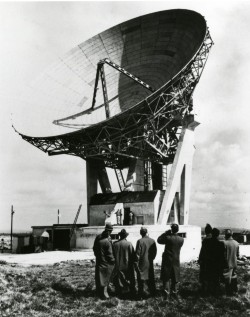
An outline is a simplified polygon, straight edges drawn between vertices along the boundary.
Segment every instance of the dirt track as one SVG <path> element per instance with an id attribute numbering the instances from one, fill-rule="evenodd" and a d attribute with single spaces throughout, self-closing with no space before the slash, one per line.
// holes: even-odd
<path id="1" fill-rule="evenodd" d="M 24 266 L 37 265 L 49 265 L 64 261 L 77 260 L 89 260 L 94 259 L 94 255 L 92 250 L 83 250 L 79 251 L 74 251 L 70 252 L 64 251 L 55 251 L 36 253 L 24 254 L 20 254 L 0 253 L 0 261 L 4 261 L 11 264 L 16 264 Z"/>

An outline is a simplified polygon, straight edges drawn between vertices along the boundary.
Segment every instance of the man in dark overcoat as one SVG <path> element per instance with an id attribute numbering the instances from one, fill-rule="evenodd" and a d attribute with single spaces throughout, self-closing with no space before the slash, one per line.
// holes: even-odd
<path id="1" fill-rule="evenodd" d="M 155 258 L 157 253 L 157 249 L 155 241 L 147 235 L 147 229 L 143 227 L 139 230 L 142 238 L 137 241 L 136 247 L 135 266 L 137 274 L 138 286 L 138 293 L 139 297 L 145 297 L 149 295 L 145 288 L 146 284 L 148 288 L 151 295 L 155 295 L 156 288 L 155 286 L 154 269 L 153 262 Z"/>
<path id="2" fill-rule="evenodd" d="M 237 284 L 237 259 L 239 256 L 239 243 L 233 239 L 233 233 L 230 229 L 226 229 L 225 232 L 225 236 L 224 247 L 225 245 L 224 254 L 225 263 L 224 272 L 224 277 L 226 289 L 226 294 L 228 295 L 232 295 L 237 292 L 238 289 Z"/>
<path id="3" fill-rule="evenodd" d="M 209 276 L 208 271 L 209 273 L 209 268 L 210 258 L 213 251 L 213 249 L 211 249 L 211 241 L 210 241 L 212 237 L 212 228 L 210 224 L 207 224 L 205 228 L 205 236 L 202 242 L 202 244 L 198 260 L 198 262 L 200 266 L 200 273 L 199 277 L 201 285 L 201 293 L 205 295 L 208 291 Z"/>
<path id="4" fill-rule="evenodd" d="M 219 240 L 220 231 L 216 228 L 212 228 L 212 237 L 213 238 L 209 239 L 207 250 L 208 259 L 207 264 L 208 287 L 208 292 L 212 294 L 213 295 L 217 295 L 220 291 L 220 280 L 222 276 L 223 272 L 223 269 L 225 265 L 224 254 L 224 246 L 223 242 Z"/>
<path id="5" fill-rule="evenodd" d="M 123 296 L 130 295 L 135 295 L 135 284 L 134 265 L 135 253 L 134 248 L 131 242 L 127 241 L 126 239 L 129 234 L 127 233 L 125 229 L 122 229 L 119 234 L 119 240 L 114 243 L 113 247 L 115 259 L 115 266 L 113 274 L 113 281 L 116 291 L 118 295 Z"/>
<path id="6" fill-rule="evenodd" d="M 93 249 L 96 259 L 95 276 L 96 288 L 97 294 L 103 299 L 109 299 L 108 291 L 108 287 L 112 273 L 114 268 L 115 260 L 113 253 L 113 248 L 111 239 L 110 235 L 113 229 L 113 226 L 109 224 L 106 224 L 105 230 L 95 238 Z"/>
<path id="7" fill-rule="evenodd" d="M 171 230 L 167 231 L 157 238 L 157 243 L 166 245 L 162 257 L 161 278 L 163 282 L 163 290 L 168 299 L 172 295 L 177 297 L 179 281 L 180 281 L 180 251 L 182 246 L 185 240 L 177 234 L 179 230 L 178 224 L 171 224 Z"/>

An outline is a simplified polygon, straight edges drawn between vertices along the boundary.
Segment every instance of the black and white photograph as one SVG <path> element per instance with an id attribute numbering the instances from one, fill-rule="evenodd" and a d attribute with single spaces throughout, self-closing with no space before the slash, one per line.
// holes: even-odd
<path id="1" fill-rule="evenodd" d="M 0 315 L 4 317 L 87 316 L 142 317 L 187 316 L 217 317 L 250 316 L 250 126 L 249 122 L 250 48 L 249 36 L 250 24 L 250 4 L 246 0 L 212 1 L 165 1 L 0 1 L 0 148 Z"/>

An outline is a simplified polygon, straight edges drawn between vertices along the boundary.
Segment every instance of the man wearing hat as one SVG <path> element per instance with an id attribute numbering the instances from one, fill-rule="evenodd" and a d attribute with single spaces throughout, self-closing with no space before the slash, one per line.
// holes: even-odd
<path id="1" fill-rule="evenodd" d="M 208 292 L 215 296 L 219 294 L 220 292 L 220 280 L 222 276 L 223 272 L 223 269 L 225 265 L 224 252 L 224 246 L 223 242 L 219 240 L 220 234 L 220 230 L 216 228 L 212 228 L 212 237 L 209 244 L 210 244 L 209 248 L 207 251 L 209 258 L 207 270 L 208 276 Z"/>
<path id="2" fill-rule="evenodd" d="M 208 292 L 209 278 L 210 280 L 209 271 L 209 267 L 211 259 L 211 252 L 213 252 L 211 245 L 212 232 L 212 228 L 210 224 L 206 224 L 205 229 L 205 236 L 202 242 L 202 244 L 198 260 L 198 262 L 200 266 L 200 273 L 199 278 L 201 285 L 201 291 L 204 296 Z"/>
<path id="3" fill-rule="evenodd" d="M 128 234 L 124 228 L 119 233 L 119 240 L 113 244 L 113 247 L 115 259 L 115 266 L 113 274 L 113 281 L 117 294 L 121 296 L 132 295 L 134 295 L 135 291 L 135 287 L 134 264 L 134 249 L 132 243 L 126 240 Z"/>
<path id="4" fill-rule="evenodd" d="M 113 270 L 114 266 L 115 260 L 113 253 L 112 241 L 110 235 L 113 229 L 112 225 L 107 223 L 103 232 L 96 237 L 93 248 L 94 254 L 96 258 L 95 278 L 97 295 L 104 299 L 109 299 L 108 291 L 108 287 Z"/>
<path id="5" fill-rule="evenodd" d="M 177 287 L 179 283 L 180 277 L 180 251 L 182 246 L 185 240 L 177 234 L 179 230 L 178 224 L 171 224 L 171 230 L 167 231 L 157 238 L 157 242 L 160 244 L 165 244 L 165 249 L 162 256 L 161 278 L 163 282 L 163 290 L 169 300 L 170 295 L 177 297 L 177 293 L 178 291 Z"/>
<path id="6" fill-rule="evenodd" d="M 233 233 L 230 229 L 226 229 L 225 232 L 225 239 L 224 243 L 225 249 L 225 262 L 224 277 L 227 295 L 232 295 L 237 292 L 237 276 L 236 272 L 237 266 L 237 259 L 239 256 L 239 243 L 233 239 Z"/>
<path id="7" fill-rule="evenodd" d="M 145 288 L 146 284 L 147 284 L 149 290 L 151 295 L 154 295 L 156 290 L 155 283 L 153 262 L 156 256 L 157 250 L 156 244 L 154 240 L 150 238 L 147 234 L 148 230 L 144 227 L 141 227 L 140 232 L 142 238 L 137 241 L 136 248 L 135 266 L 137 274 L 138 286 L 138 295 L 143 298 L 149 295 Z"/>

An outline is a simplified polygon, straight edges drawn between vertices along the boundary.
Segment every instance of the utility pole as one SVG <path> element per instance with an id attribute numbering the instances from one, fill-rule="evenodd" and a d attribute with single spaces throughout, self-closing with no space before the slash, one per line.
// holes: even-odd
<path id="1" fill-rule="evenodd" d="M 13 229 L 13 214 L 14 216 L 13 204 L 11 207 L 11 254 L 12 252 L 12 243 Z"/>
<path id="2" fill-rule="evenodd" d="M 58 208 L 58 223 L 59 225 L 60 212 Z"/>

